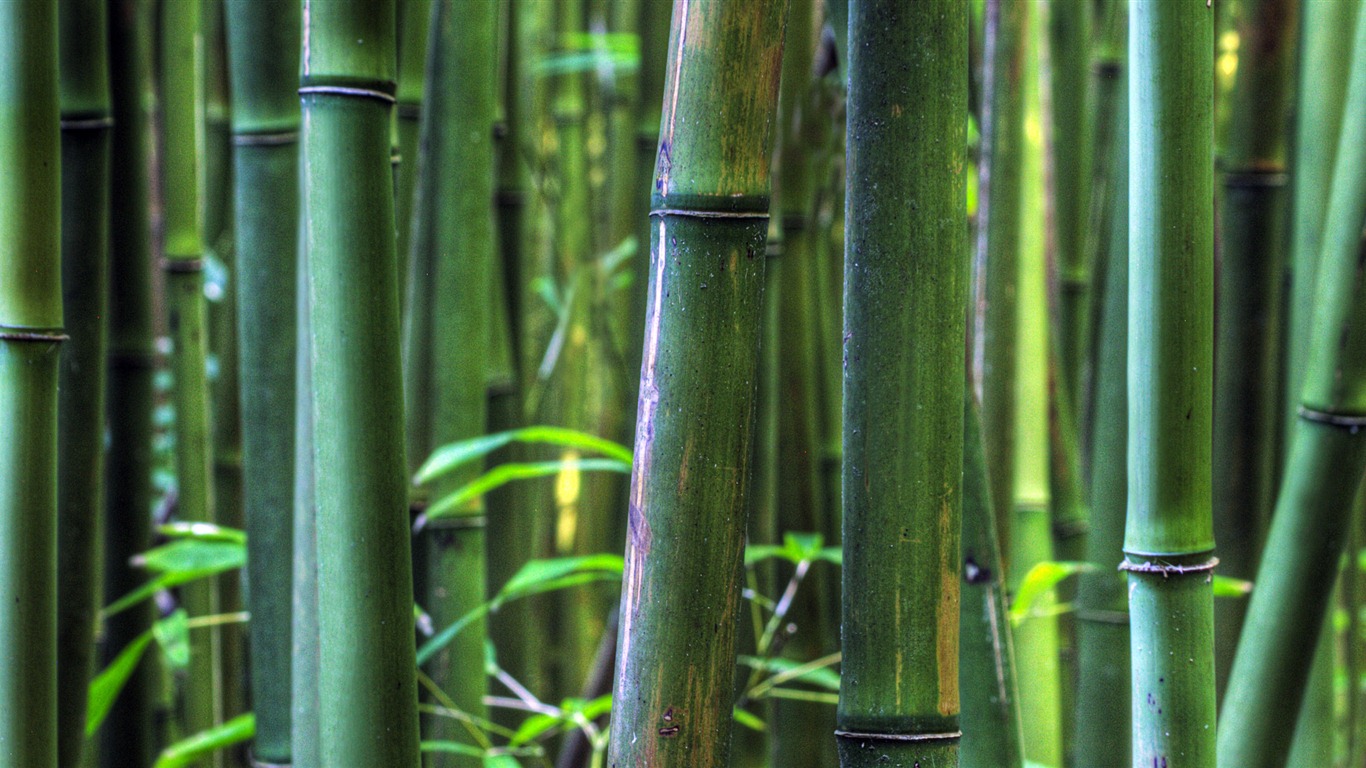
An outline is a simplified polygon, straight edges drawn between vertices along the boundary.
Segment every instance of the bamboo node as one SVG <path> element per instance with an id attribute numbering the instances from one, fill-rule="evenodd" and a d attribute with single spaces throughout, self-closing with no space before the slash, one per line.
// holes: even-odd
<path id="1" fill-rule="evenodd" d="M 1211 557 L 1204 562 L 1186 565 L 1168 563 L 1159 561 L 1133 562 L 1126 557 L 1118 567 L 1118 570 L 1135 573 L 1158 574 L 1165 578 L 1174 575 L 1181 575 L 1201 573 L 1211 573 L 1220 561 L 1215 557 Z"/>
<path id="2" fill-rule="evenodd" d="M 106 116 L 64 118 L 60 120 L 59 126 L 62 131 L 87 130 L 105 130 L 114 127 L 114 117 Z"/>
<path id="3" fill-rule="evenodd" d="M 666 208 L 653 210 L 648 214 L 652 217 L 674 216 L 699 218 L 732 219 L 767 220 L 771 217 L 767 212 L 719 211 L 690 210 L 685 209 Z"/>
<path id="4" fill-rule="evenodd" d="M 189 273 L 202 272 L 205 267 L 205 260 L 202 258 L 161 258 L 161 266 L 164 271 L 170 273 Z"/>
<path id="5" fill-rule="evenodd" d="M 299 96 L 317 95 L 349 96 L 377 100 L 393 106 L 396 102 L 395 96 L 376 89 L 350 86 L 329 85 L 311 85 L 298 88 Z"/>
<path id="6" fill-rule="evenodd" d="M 870 733 L 854 732 L 837 729 L 834 733 L 838 739 L 873 742 L 920 743 L 946 741 L 959 741 L 963 735 L 961 730 L 937 733 L 914 733 L 908 734 L 886 733 Z"/>
<path id="7" fill-rule="evenodd" d="M 0 328 L 0 341 L 27 342 L 52 343 L 61 343 L 69 340 L 69 336 L 59 331 L 29 330 L 8 329 Z"/>
<path id="8" fill-rule="evenodd" d="M 1298 416 L 1304 420 L 1329 426 L 1348 430 L 1350 434 L 1355 434 L 1366 425 L 1366 415 L 1335 414 L 1311 408 L 1301 404 L 1298 409 Z"/>
<path id="9" fill-rule="evenodd" d="M 1288 175 L 1283 169 L 1265 169 L 1250 168 L 1246 169 L 1225 171 L 1223 181 L 1225 188 L 1277 188 L 1285 186 L 1288 180 Z"/>
<path id="10" fill-rule="evenodd" d="M 234 146 L 277 146 L 297 143 L 299 134 L 297 130 L 286 131 L 257 133 L 238 133 L 233 135 L 232 142 Z"/>

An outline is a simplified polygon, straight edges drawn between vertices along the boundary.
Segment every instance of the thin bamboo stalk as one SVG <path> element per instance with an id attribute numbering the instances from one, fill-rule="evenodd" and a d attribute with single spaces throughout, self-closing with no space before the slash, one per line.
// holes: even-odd
<path id="1" fill-rule="evenodd" d="M 712 768 L 728 763 L 732 717 L 735 634 L 740 599 L 739 578 L 745 534 L 754 433 L 753 422 L 769 197 L 769 174 L 782 52 L 784 3 L 747 0 L 676 0 L 652 204 L 651 273 L 632 485 L 609 765 Z M 707 628 L 708 642 L 695 642 L 698 627 Z"/>
<path id="2" fill-rule="evenodd" d="M 204 287 L 204 216 L 203 137 L 204 86 L 200 4 L 194 1 L 161 5 L 160 81 L 162 93 L 163 188 L 164 192 L 163 265 L 166 276 L 167 303 L 174 352 L 172 362 L 176 424 L 177 516 L 186 521 L 212 521 L 214 508 L 209 393 L 206 365 L 208 339 Z M 192 733 L 210 728 L 220 720 L 219 629 L 192 634 L 184 717 L 185 728 Z M 192 617 L 216 613 L 218 597 L 214 579 L 205 579 L 182 587 L 182 604 Z"/>
<path id="3" fill-rule="evenodd" d="M 431 276 L 430 281 L 414 282 L 414 290 L 428 290 L 431 315 L 429 330 L 430 368 L 418 374 L 428 376 L 431 399 L 426 406 L 433 442 L 424 453 L 437 446 L 483 434 L 486 426 L 491 294 L 496 243 L 493 218 L 494 176 L 493 122 L 495 118 L 497 1 L 460 2 L 437 0 L 433 5 L 424 116 L 421 133 L 425 153 L 418 180 L 418 213 L 431 233 L 429 251 L 413 250 L 414 268 Z M 437 626 L 448 626 L 485 601 L 485 508 L 480 501 L 453 518 L 430 522 L 416 540 L 425 549 L 428 610 Z M 428 666 L 430 675 L 459 709 L 477 717 L 487 717 L 483 698 L 488 692 L 482 652 L 487 632 L 480 621 L 435 656 Z M 465 734 L 464 727 L 448 718 L 431 718 L 423 734 L 430 739 L 457 740 Z M 432 754 L 430 766 L 481 766 L 480 759 L 451 754 Z M 454 472 L 432 490 L 437 497 L 462 485 L 471 477 Z"/>
<path id="4" fill-rule="evenodd" d="M 1024 758 L 1014 650 L 1007 616 L 1005 587 L 987 477 L 977 408 L 970 394 L 965 398 L 964 467 L 962 540 L 963 544 L 963 583 L 960 607 L 961 624 L 959 681 L 961 693 L 963 738 L 960 757 L 963 768 L 1022 768 Z"/>
<path id="5" fill-rule="evenodd" d="M 987 4 L 984 26 L 986 72 L 982 113 L 982 147 L 979 165 L 979 208 L 974 260 L 974 383 L 982 408 L 983 439 L 1000 548 L 1008 566 L 1014 477 L 1015 385 L 1017 365 L 1016 336 L 1021 176 L 1024 135 L 1022 84 L 1029 4 L 1016 0 L 992 0 Z"/>
<path id="6" fill-rule="evenodd" d="M 110 129 L 112 125 L 105 13 L 101 3 L 69 1 L 59 4 L 59 96 L 61 117 L 62 223 L 62 300 L 65 328 L 71 339 L 62 345 L 59 384 L 57 555 L 58 559 L 57 618 L 58 763 L 77 766 L 82 759 L 88 685 L 93 673 L 95 622 L 99 606 L 101 566 L 100 513 L 103 498 L 105 365 L 107 338 Z"/>
<path id="7" fill-rule="evenodd" d="M 308 258 L 317 569 L 319 759 L 323 765 L 416 765 L 418 758 L 414 637 L 404 442 L 389 125 L 394 96 L 394 11 L 391 2 L 351 3 L 306 0 L 302 83 L 304 244 Z"/>
<path id="8" fill-rule="evenodd" d="M 1355 494 L 1366 465 L 1366 443 L 1359 435 L 1366 403 L 1366 308 L 1361 279 L 1361 223 L 1366 214 L 1366 67 L 1366 16 L 1358 9 L 1351 70 L 1318 266 L 1313 319 L 1299 412 L 1271 527 L 1225 699 L 1219 735 L 1219 765 L 1259 766 L 1284 765 L 1293 729 L 1282 726 L 1298 714 L 1317 638 L 1327 609 Z"/>
<path id="9" fill-rule="evenodd" d="M 58 445 L 58 386 L 63 317 L 61 278 L 59 115 L 57 62 L 58 14 L 55 1 L 0 4 L 0 119 L 0 164 L 8 170 L 0 192 L 0 272 L 0 543 L 0 658 L 0 764 L 41 767 L 57 765 L 57 623 L 56 548 Z"/>
<path id="10" fill-rule="evenodd" d="M 151 545 L 153 368 L 152 237 L 150 207 L 152 144 L 151 128 L 153 36 L 152 4 L 146 0 L 122 0 L 106 5 L 113 126 L 111 133 L 110 218 L 120 223 L 109 230 L 108 372 L 106 410 L 108 421 L 104 506 L 104 603 L 129 593 L 146 579 L 144 574 L 130 565 L 131 558 Z M 160 675 L 158 654 L 145 654 L 107 715 L 99 743 L 100 765 L 109 768 L 143 768 L 155 760 L 157 749 L 154 721 Z M 150 601 L 111 617 L 105 622 L 102 661 L 106 665 L 135 638 L 151 627 L 155 608 Z"/>
<path id="11" fill-rule="evenodd" d="M 398 71 L 396 117 L 398 160 L 395 207 L 397 270 L 400 293 L 400 312 L 407 312 L 408 266 L 411 255 L 415 188 L 420 169 L 419 127 L 423 101 L 432 0 L 400 0 L 398 10 Z"/>
<path id="12" fill-rule="evenodd" d="M 1122 569 L 1129 573 L 1133 738 L 1132 765 L 1142 767 L 1167 758 L 1195 768 L 1214 765 L 1213 595 L 1209 576 L 1214 565 L 1211 505 L 1211 443 L 1213 370 L 1212 95 L 1213 19 L 1210 10 L 1197 4 L 1136 0 L 1131 4 L 1129 145 L 1130 151 L 1128 510 Z"/>
<path id="13" fill-rule="evenodd" d="M 298 157 L 299 103 L 293 83 L 297 72 L 300 37 L 300 7 L 292 3 L 261 3 L 250 0 L 227 0 L 228 58 L 231 68 L 236 230 L 237 322 L 241 347 L 242 459 L 248 544 L 247 605 L 251 608 L 250 691 L 256 727 L 252 750 L 253 758 L 272 765 L 291 762 L 291 646 L 280 641 L 291 633 L 295 428 L 298 259 Z"/>
<path id="14" fill-rule="evenodd" d="M 955 766 L 958 762 L 959 532 L 962 499 L 964 307 L 967 297 L 965 182 L 967 87 L 967 7 L 955 0 L 907 4 L 890 0 L 855 0 L 850 6 L 845 321 L 843 520 L 843 654 L 837 738 L 843 768 L 879 765 Z"/>
<path id="15" fill-rule="evenodd" d="M 1130 762 L 1130 651 L 1128 606 L 1125 579 L 1111 569 L 1123 551 L 1127 490 L 1127 456 L 1128 208 L 1128 75 L 1121 69 L 1112 119 L 1115 124 L 1110 160 L 1114 167 L 1109 177 L 1113 192 L 1106 221 L 1110 242 L 1095 274 L 1104 278 L 1098 297 L 1099 315 L 1093 385 L 1090 495 L 1091 525 L 1086 542 L 1086 560 L 1100 567 L 1096 573 L 1080 574 L 1077 595 L 1078 684 L 1074 744 L 1076 765 L 1100 768 L 1122 768 Z"/>
<path id="16" fill-rule="evenodd" d="M 1220 546 L 1220 572 L 1243 579 L 1253 577 L 1275 499 L 1274 487 L 1279 428 L 1283 422 L 1280 380 L 1282 286 L 1284 273 L 1286 146 L 1297 0 L 1262 0 L 1245 6 L 1239 23 L 1240 53 L 1222 156 L 1221 262 L 1217 291 L 1213 486 L 1215 537 Z M 1216 603 L 1216 687 L 1224 691 L 1247 604 L 1246 600 L 1226 600 Z"/>

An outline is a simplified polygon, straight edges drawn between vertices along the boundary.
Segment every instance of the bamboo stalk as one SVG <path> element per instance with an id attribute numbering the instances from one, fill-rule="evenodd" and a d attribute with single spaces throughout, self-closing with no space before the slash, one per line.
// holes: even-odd
<path id="1" fill-rule="evenodd" d="M 1076 764 L 1098 768 L 1122 768 L 1129 765 L 1131 748 L 1129 616 L 1125 580 L 1110 567 L 1123 548 L 1127 494 L 1127 450 L 1128 214 L 1129 170 L 1127 73 L 1121 68 L 1112 119 L 1115 126 L 1109 161 L 1115 166 L 1109 178 L 1113 191 L 1105 224 L 1109 232 L 1109 243 L 1095 273 L 1104 280 L 1096 302 L 1101 311 L 1096 327 L 1097 350 L 1094 363 L 1090 487 L 1091 526 L 1086 542 L 1086 560 L 1101 567 L 1096 573 L 1080 574 L 1077 595 L 1078 684 L 1074 743 Z"/>
<path id="2" fill-rule="evenodd" d="M 420 170 L 419 133 L 420 117 L 422 112 L 431 11 L 431 0 L 400 0 L 398 10 L 398 70 L 396 116 L 398 159 L 395 206 L 397 270 L 400 294 L 399 304 L 401 313 L 407 311 L 408 276 L 414 213 L 414 195 Z"/>
<path id="3" fill-rule="evenodd" d="M 847 200 L 845 283 L 843 655 L 837 738 L 843 768 L 879 765 L 954 766 L 958 763 L 959 530 L 962 499 L 964 303 L 967 297 L 965 194 L 967 83 L 967 8 L 954 0 L 908 4 L 885 0 L 857 0 L 850 5 Z"/>
<path id="4" fill-rule="evenodd" d="M 1284 765 L 1293 729 L 1283 726 L 1298 714 L 1317 638 L 1328 606 L 1355 495 L 1366 464 L 1366 442 L 1359 437 L 1362 415 L 1366 413 L 1366 307 L 1361 280 L 1361 223 L 1366 214 L 1366 108 L 1366 56 L 1354 53 L 1319 259 L 1312 329 L 1306 361 L 1300 408 L 1271 527 L 1225 699 L 1219 735 L 1220 765 L 1263 766 Z M 1353 51 L 1359 53 L 1366 45 L 1366 14 L 1357 14 Z"/>
<path id="5" fill-rule="evenodd" d="M 145 580 L 145 574 L 130 566 L 131 557 L 151 547 L 153 368 L 152 241 L 150 203 L 152 145 L 151 118 L 153 8 L 149 0 L 122 0 L 107 4 L 111 102 L 114 124 L 111 132 L 110 219 L 120 223 L 109 232 L 108 372 L 106 408 L 108 423 L 104 503 L 103 601 L 107 603 L 129 593 Z M 157 654 L 145 654 L 108 713 L 101 735 L 99 764 L 108 768 L 143 768 L 154 761 L 157 749 L 154 721 L 160 675 Z M 106 665 L 133 640 L 151 627 L 155 608 L 150 601 L 111 617 L 105 622 L 102 661 Z"/>
<path id="6" fill-rule="evenodd" d="M 1273 505 L 1278 432 L 1283 420 L 1280 394 L 1281 293 L 1284 271 L 1285 159 L 1296 0 L 1262 0 L 1245 7 L 1239 25 L 1240 53 L 1222 159 L 1221 266 L 1218 272 L 1216 338 L 1213 490 L 1215 538 L 1219 542 L 1221 573 L 1245 579 L 1253 577 Z M 1227 599 L 1216 604 L 1216 687 L 1224 691 L 1248 601 Z"/>
<path id="7" fill-rule="evenodd" d="M 311 307 L 309 296 L 309 269 L 301 225 L 298 240 L 298 279 L 296 285 L 296 336 L 294 466 L 292 553 L 291 704 L 291 755 L 293 768 L 322 768 L 319 686 L 320 685 L 317 520 L 313 452 L 314 418 L 313 413 Z"/>
<path id="8" fill-rule="evenodd" d="M 1014 650 L 1007 616 L 1005 587 L 987 477 L 977 409 L 970 393 L 965 400 L 964 467 L 962 540 L 963 544 L 963 583 L 960 606 L 961 637 L 959 678 L 961 693 L 963 738 L 960 757 L 963 768 L 1022 768 L 1024 759 Z"/>
<path id="9" fill-rule="evenodd" d="M 56 2 L 0 3 L 0 94 L 0 165 L 8 169 L 0 194 L 0 274 L 0 543 L 0 657 L 0 764 L 42 767 L 57 765 L 56 548 L 58 445 L 58 385 L 63 317 L 61 278 L 59 115 L 57 62 L 58 16 Z"/>
<path id="10" fill-rule="evenodd" d="M 1015 408 L 1017 291 L 1019 247 L 1021 171 L 1024 119 L 1022 90 L 1029 4 L 1015 0 L 991 0 L 987 7 L 984 27 L 986 72 L 982 113 L 982 147 L 979 165 L 979 221 L 974 252 L 974 384 L 982 404 L 983 440 L 1000 549 L 1008 567 L 1013 487 Z"/>
<path id="11" fill-rule="evenodd" d="M 206 363 L 208 339 L 204 287 L 203 194 L 203 53 L 199 2 L 184 2 L 161 5 L 160 81 L 162 89 L 163 192 L 164 202 L 163 256 L 169 317 L 174 352 L 172 361 L 176 431 L 177 516 L 186 521 L 212 521 L 214 507 L 209 397 Z M 184 715 L 185 728 L 192 733 L 210 728 L 220 720 L 219 629 L 191 635 L 191 655 Z M 205 579 L 182 587 L 182 603 L 192 617 L 216 613 L 218 597 L 214 579 Z"/>
<path id="12" fill-rule="evenodd" d="M 394 96 L 394 14 L 391 2 L 346 3 L 306 0 L 302 86 L 304 243 L 308 259 L 313 412 L 313 449 L 317 552 L 319 755 L 322 765 L 415 765 L 418 758 L 414 637 L 412 631 L 410 549 L 407 519 L 396 272 L 389 125 Z"/>
<path id="13" fill-rule="evenodd" d="M 68 0 L 59 4 L 59 97 L 61 117 L 62 222 L 62 301 L 65 331 L 72 337 L 62 347 L 59 380 L 57 554 L 57 704 L 58 762 L 63 765 L 79 765 L 83 749 L 88 685 L 93 672 L 95 621 L 99 606 L 101 563 L 100 511 L 103 499 L 105 370 L 107 336 L 110 137 L 111 116 L 105 12 L 99 3 Z"/>
<path id="14" fill-rule="evenodd" d="M 237 321 L 241 345 L 242 457 L 248 548 L 247 603 L 251 608 L 250 691 L 256 726 L 252 757 L 271 765 L 291 762 L 290 646 L 280 641 L 291 633 L 294 465 L 298 257 L 298 153 L 299 103 L 293 83 L 298 67 L 300 8 L 296 5 L 227 0 L 227 34 L 231 71 L 236 230 Z"/>
<path id="15" fill-rule="evenodd" d="M 1211 10 L 1196 3 L 1135 0 L 1130 7 L 1130 202 L 1128 511 L 1122 569 L 1128 572 L 1131 644 L 1133 739 L 1132 765 L 1143 766 L 1180 756 L 1181 764 L 1195 768 L 1214 765 L 1213 597 L 1209 576 L 1214 565 L 1210 486 L 1213 361 L 1212 112 L 1213 22 Z"/>
<path id="16" fill-rule="evenodd" d="M 418 213 L 431 233 L 429 250 L 413 250 L 414 270 L 431 275 L 430 282 L 414 282 L 414 290 L 428 290 L 431 316 L 426 343 L 430 345 L 430 368 L 417 374 L 428 376 L 431 400 L 426 406 L 433 442 L 422 454 L 442 444 L 482 435 L 486 427 L 492 269 L 496 245 L 493 218 L 494 178 L 493 130 L 495 103 L 497 4 L 494 0 L 461 3 L 439 0 L 433 5 L 422 143 L 426 151 L 418 180 Z M 455 518 L 430 522 L 416 540 L 425 549 L 428 610 L 437 626 L 448 626 L 486 600 L 484 505 L 476 502 Z M 484 627 L 480 621 L 434 657 L 428 672 L 461 711 L 485 718 Z M 431 718 L 423 734 L 430 739 L 456 740 L 465 734 L 464 727 L 448 718 Z M 430 755 L 430 765 L 481 765 L 480 759 L 450 754 Z M 454 473 L 432 490 L 437 498 L 471 479 L 469 474 Z M 471 474 L 479 474 L 477 464 L 470 466 Z"/>
<path id="17" fill-rule="evenodd" d="M 747 0 L 676 0 L 652 204 L 651 273 L 632 486 L 609 765 L 719 767 L 728 763 L 740 567 L 746 527 L 769 194 L 769 173 L 783 40 L 783 3 Z M 707 643 L 695 642 L 699 626 L 710 634 Z M 725 119 L 699 119 L 718 113 Z"/>

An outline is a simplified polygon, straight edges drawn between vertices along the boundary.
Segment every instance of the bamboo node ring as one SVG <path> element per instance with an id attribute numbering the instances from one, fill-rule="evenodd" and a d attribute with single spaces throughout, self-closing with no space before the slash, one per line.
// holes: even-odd
<path id="1" fill-rule="evenodd" d="M 1300 418 L 1309 421 L 1348 430 L 1351 434 L 1355 434 L 1366 425 L 1366 415 L 1335 414 L 1317 410 L 1306 406 L 1300 405 L 1297 412 Z"/>
<path id="2" fill-rule="evenodd" d="M 52 343 L 61 343 L 69 340 L 69 336 L 59 331 L 26 330 L 8 329 L 0 328 L 0 341 L 27 342 Z"/>
<path id="3" fill-rule="evenodd" d="M 1165 578 L 1174 575 L 1180 575 L 1212 572 L 1219 562 L 1218 557 L 1211 557 L 1204 562 L 1200 563 L 1185 565 L 1174 564 L 1154 561 L 1150 562 L 1132 562 L 1126 557 L 1118 567 L 1118 570 L 1135 573 L 1158 574 Z"/>
<path id="4" fill-rule="evenodd" d="M 960 740 L 962 736 L 962 730 L 938 733 L 903 734 L 887 733 L 865 733 L 848 731 L 837 729 L 834 733 L 837 738 L 846 740 L 878 742 L 917 743 Z"/>
<path id="5" fill-rule="evenodd" d="M 292 144 L 298 141 L 298 131 L 289 131 L 254 133 L 241 133 L 233 135 L 232 142 L 234 146 L 276 146 Z"/>
<path id="6" fill-rule="evenodd" d="M 96 116 L 98 117 L 70 118 L 60 120 L 59 124 L 60 130 L 100 130 L 112 128 L 114 125 L 114 118 L 111 116 Z"/>
<path id="7" fill-rule="evenodd" d="M 653 217 L 675 216 L 701 218 L 732 219 L 767 220 L 771 217 L 767 212 L 717 211 L 692 210 L 667 208 L 652 210 L 649 215 Z"/>
<path id="8" fill-rule="evenodd" d="M 187 273 L 202 272 L 205 267 L 205 262 L 203 258 L 161 258 L 161 265 L 163 270 L 170 273 Z"/>
<path id="9" fill-rule="evenodd" d="M 328 85 L 310 85 L 298 88 L 299 96 L 316 95 L 350 96 L 378 100 L 390 105 L 397 104 L 394 95 L 375 89 L 350 86 Z"/>

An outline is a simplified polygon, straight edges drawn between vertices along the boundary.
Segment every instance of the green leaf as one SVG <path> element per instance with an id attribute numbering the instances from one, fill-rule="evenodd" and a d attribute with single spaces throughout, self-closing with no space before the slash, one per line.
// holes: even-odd
<path id="1" fill-rule="evenodd" d="M 820 552 L 816 559 L 834 564 L 842 567 L 842 547 L 824 547 Z"/>
<path id="2" fill-rule="evenodd" d="M 148 630 L 135 637 L 114 659 L 110 664 L 93 679 L 89 687 L 86 729 L 87 737 L 94 735 L 98 730 L 120 692 L 136 669 L 148 645 L 152 639 L 152 632 Z"/>
<path id="3" fill-rule="evenodd" d="M 425 484 L 468 463 L 483 457 L 514 441 L 535 444 L 544 444 L 575 448 L 604 455 L 629 464 L 632 460 L 631 449 L 614 441 L 584 432 L 555 426 L 531 426 L 520 429 L 486 435 L 448 444 L 435 450 L 419 470 L 414 479 L 415 484 Z"/>
<path id="4" fill-rule="evenodd" d="M 483 762 L 484 768 L 521 768 L 520 763 L 513 756 L 506 754 L 491 754 L 485 753 L 483 756 Z"/>
<path id="5" fill-rule="evenodd" d="M 744 559 L 745 566 L 751 566 L 768 559 L 776 557 L 785 557 L 786 553 L 785 548 L 777 545 L 750 545 L 745 548 Z"/>
<path id="6" fill-rule="evenodd" d="M 1246 598 L 1253 589 L 1253 582 L 1246 580 L 1215 574 L 1213 578 L 1213 593 L 1215 597 L 1224 598 Z"/>
<path id="7" fill-rule="evenodd" d="M 525 719 L 511 738 L 509 744 L 514 747 L 526 744 L 552 731 L 566 723 L 565 718 L 542 713 L 537 713 Z"/>
<path id="8" fill-rule="evenodd" d="M 447 753 L 464 755 L 479 758 L 484 757 L 486 751 L 481 748 L 459 742 L 446 740 L 425 740 L 420 742 L 420 750 L 426 752 Z"/>
<path id="9" fill-rule="evenodd" d="M 603 67 L 622 72 L 635 71 L 639 66 L 639 56 L 608 51 L 585 51 L 552 54 L 542 57 L 535 62 L 533 70 L 536 75 L 543 76 L 595 71 Z"/>
<path id="10" fill-rule="evenodd" d="M 775 675 L 792 671 L 808 663 L 785 658 L 762 658 L 750 656 L 738 656 L 737 661 L 745 666 Z M 789 680 L 807 683 L 836 693 L 840 690 L 840 675 L 828 666 L 824 666 L 805 671 Z"/>
<path id="11" fill-rule="evenodd" d="M 1080 573 L 1094 571 L 1098 569 L 1094 564 L 1083 562 L 1061 562 L 1044 561 L 1035 564 L 1026 574 L 1017 591 L 1009 612 L 1011 621 L 1019 622 L 1028 616 L 1035 604 L 1049 594 L 1063 579 Z"/>
<path id="12" fill-rule="evenodd" d="M 757 732 L 765 732 L 767 728 L 763 720 L 749 712 L 738 707 L 733 709 L 733 715 L 734 719 L 738 724 Z"/>
<path id="13" fill-rule="evenodd" d="M 171 668 L 182 669 L 188 667 L 190 655 L 188 615 L 184 609 L 178 609 L 166 617 L 153 624 L 152 633 L 162 650 L 164 656 Z"/>
<path id="14" fill-rule="evenodd" d="M 194 764 L 200 759 L 216 751 L 247 741 L 255 735 L 255 721 L 253 713 L 246 713 L 219 725 L 191 736 L 167 747 L 161 754 L 153 768 L 180 768 Z"/>
<path id="15" fill-rule="evenodd" d="M 146 552 L 134 558 L 134 564 L 155 573 L 167 574 L 176 573 L 196 573 L 207 571 L 219 573 L 243 566 L 246 561 L 246 550 L 244 544 L 240 542 L 182 539 Z"/>
<path id="16" fill-rule="evenodd" d="M 236 543 L 245 546 L 247 541 L 245 532 L 237 529 L 205 522 L 172 522 L 157 527 L 158 532 L 170 538 L 203 541 Z"/>
<path id="17" fill-rule="evenodd" d="M 620 32 L 572 32 L 561 35 L 561 39 L 565 48 L 572 50 L 601 50 L 605 49 L 613 52 L 639 55 L 640 39 L 637 34 Z"/>
<path id="18" fill-rule="evenodd" d="M 630 472 L 630 464 L 616 459 L 566 459 L 557 461 L 524 463 L 504 463 L 490 470 L 438 500 L 428 508 L 418 524 L 419 529 L 426 520 L 456 516 L 469 511 L 466 507 L 486 493 L 515 480 L 528 479 L 554 475 L 566 470 Z"/>
<path id="19" fill-rule="evenodd" d="M 784 534 L 784 549 L 788 552 L 787 556 L 793 563 L 805 560 L 817 560 L 824 545 L 824 536 L 818 533 L 807 533 L 789 532 Z"/>

